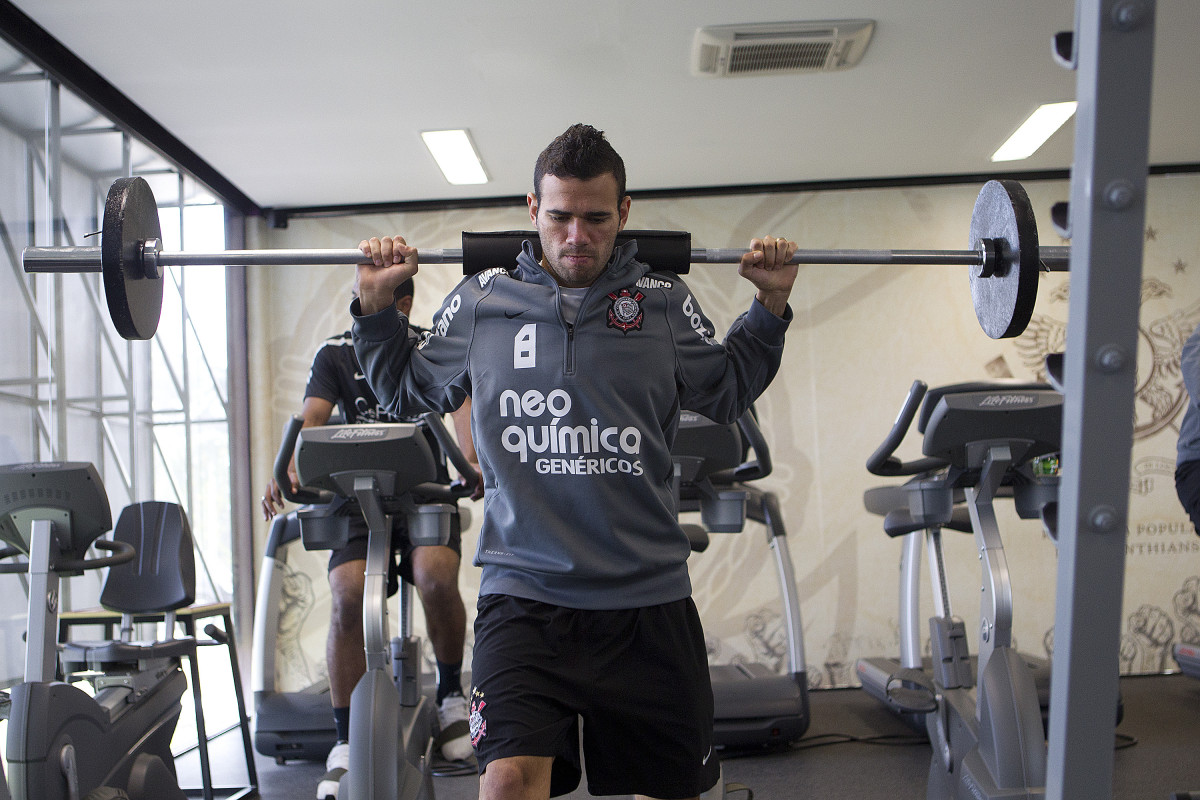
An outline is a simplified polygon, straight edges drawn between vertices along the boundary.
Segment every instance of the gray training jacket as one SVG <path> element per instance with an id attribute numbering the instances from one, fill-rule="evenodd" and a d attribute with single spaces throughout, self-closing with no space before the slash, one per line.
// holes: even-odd
<path id="1" fill-rule="evenodd" d="M 484 517 L 474 564 L 482 568 L 480 594 L 507 594 L 572 608 L 613 609 L 649 606 L 689 597 L 688 542 L 675 516 L 670 451 L 682 407 L 723 423 L 734 422 L 770 382 L 779 367 L 787 323 L 757 303 L 735 321 L 721 344 L 685 283 L 674 273 L 653 273 L 635 258 L 636 242 L 617 248 L 606 270 L 585 295 L 573 326 L 562 319 L 558 284 L 540 265 L 527 241 L 514 269 L 496 268 L 463 279 L 433 318 L 433 333 L 422 341 L 410 328 L 405 316 L 391 308 L 363 317 L 356 299 L 352 305 L 354 348 L 381 405 L 401 415 L 424 409 L 447 413 L 472 397 L 472 432 L 485 484 Z"/>

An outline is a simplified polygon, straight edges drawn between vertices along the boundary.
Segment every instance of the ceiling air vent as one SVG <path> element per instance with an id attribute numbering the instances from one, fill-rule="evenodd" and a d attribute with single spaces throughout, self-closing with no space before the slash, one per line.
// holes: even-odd
<path id="1" fill-rule="evenodd" d="M 836 21 L 776 23 L 712 26 L 697 29 L 693 42 L 692 71 L 694 75 L 706 77 L 727 77 L 793 73 L 834 71 L 854 66 L 861 58 L 873 33 L 873 20 L 841 20 Z"/>

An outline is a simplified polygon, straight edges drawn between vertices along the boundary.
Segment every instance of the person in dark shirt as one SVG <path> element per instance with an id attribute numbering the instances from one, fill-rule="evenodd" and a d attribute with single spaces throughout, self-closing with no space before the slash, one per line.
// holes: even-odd
<path id="1" fill-rule="evenodd" d="M 397 517 L 393 544 L 400 556 L 399 576 L 415 586 L 424 609 L 428 634 L 435 653 L 438 670 L 437 703 L 442 756 L 453 761 L 471 756 L 468 722 L 468 705 L 462 690 L 460 677 L 465 638 L 466 613 L 457 582 L 461 551 L 461 532 L 455 524 L 447 546 L 411 547 L 402 517 Z M 351 537 L 346 547 L 331 552 L 328 569 L 331 592 L 331 623 L 327 639 L 326 658 L 338 741 L 327 759 L 327 772 L 318 785 L 317 800 L 337 797 L 338 782 L 348 767 L 349 708 L 352 691 L 365 670 L 362 612 L 368 532 L 364 521 L 358 517 L 351 519 Z M 380 406 L 358 364 L 349 331 L 327 339 L 314 357 L 302 407 L 303 427 L 325 425 L 338 408 L 345 424 L 412 421 L 395 417 Z M 476 459 L 470 436 L 470 400 L 452 415 L 459 443 L 470 462 Z M 261 500 L 265 519 L 281 511 L 284 500 L 273 478 Z M 412 309 L 413 287 L 411 279 L 397 293 L 397 308 L 407 314 Z M 395 593 L 398 585 L 394 559 L 388 594 Z M 300 488 L 293 462 L 288 471 L 294 488 Z"/>

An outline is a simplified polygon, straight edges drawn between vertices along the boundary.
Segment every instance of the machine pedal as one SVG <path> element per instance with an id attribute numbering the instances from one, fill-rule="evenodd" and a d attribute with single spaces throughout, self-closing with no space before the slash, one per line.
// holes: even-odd
<path id="1" fill-rule="evenodd" d="M 934 712 L 938 708 L 937 692 L 933 682 L 923 670 L 908 668 L 900 670 L 889 677 L 886 689 L 887 702 L 894 708 L 902 713 L 923 714 Z"/>

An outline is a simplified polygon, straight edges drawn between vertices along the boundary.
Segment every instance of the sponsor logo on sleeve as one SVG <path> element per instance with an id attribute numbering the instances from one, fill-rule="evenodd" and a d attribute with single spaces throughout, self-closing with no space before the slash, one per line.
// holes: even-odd
<path id="1" fill-rule="evenodd" d="M 693 330 L 700 336 L 703 341 L 710 344 L 716 344 L 712 337 L 714 332 L 707 329 L 697 306 L 690 294 L 688 294 L 681 307 L 684 314 Z"/>
<path id="2" fill-rule="evenodd" d="M 434 322 L 434 331 L 440 336 L 445 336 L 448 331 L 449 326 L 457 313 L 461 308 L 462 301 L 460 295 L 456 294 L 444 306 L 442 311 Z"/>

